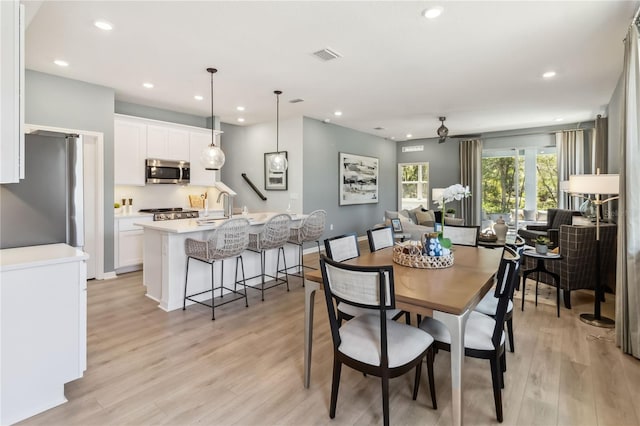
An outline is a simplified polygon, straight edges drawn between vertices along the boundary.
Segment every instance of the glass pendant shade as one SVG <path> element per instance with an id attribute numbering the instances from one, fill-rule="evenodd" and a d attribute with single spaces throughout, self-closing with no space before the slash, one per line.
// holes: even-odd
<path id="1" fill-rule="evenodd" d="M 218 170 L 224 165 L 225 161 L 225 155 L 223 151 L 217 146 L 212 143 L 203 150 L 200 157 L 201 164 L 205 167 L 206 170 Z"/>
<path id="2" fill-rule="evenodd" d="M 283 172 L 287 170 L 288 166 L 288 162 L 284 154 L 282 153 L 278 153 L 270 158 L 270 170 L 274 172 Z"/>
<path id="3" fill-rule="evenodd" d="M 211 140 L 211 144 L 203 150 L 200 156 L 200 162 L 205 168 L 205 170 L 218 170 L 225 164 L 225 155 L 221 148 L 215 144 L 216 135 L 213 126 L 213 120 L 214 116 L 213 111 L 213 76 L 218 70 L 214 68 L 207 68 L 207 72 L 209 72 L 211 76 L 211 117 L 212 121 Z"/>

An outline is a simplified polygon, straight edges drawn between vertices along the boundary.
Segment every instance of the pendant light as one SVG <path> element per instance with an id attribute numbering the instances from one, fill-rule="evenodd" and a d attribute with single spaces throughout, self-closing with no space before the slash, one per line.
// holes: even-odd
<path id="1" fill-rule="evenodd" d="M 225 164 L 225 155 L 220 147 L 216 146 L 215 141 L 214 121 L 213 106 L 213 76 L 218 70 L 214 68 L 207 68 L 207 70 L 211 75 L 211 117 L 212 121 L 211 126 L 211 144 L 202 151 L 200 158 L 201 163 L 205 168 L 207 170 L 218 170 Z"/>
<path id="2" fill-rule="evenodd" d="M 287 170 L 288 164 L 286 156 L 284 152 L 279 152 L 279 97 L 282 93 L 282 91 L 277 90 L 273 92 L 276 94 L 277 102 L 276 129 L 276 154 L 271 157 L 269 167 L 271 172 L 283 172 Z"/>

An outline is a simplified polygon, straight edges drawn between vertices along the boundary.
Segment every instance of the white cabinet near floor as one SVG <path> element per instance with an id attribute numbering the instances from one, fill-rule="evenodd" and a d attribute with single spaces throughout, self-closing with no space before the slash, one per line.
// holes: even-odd
<path id="1" fill-rule="evenodd" d="M 128 185 L 145 186 L 145 163 L 147 147 L 147 125 L 139 121 L 124 119 L 117 116 L 114 119 L 114 183 L 117 185 Z"/>
<path id="2" fill-rule="evenodd" d="M 153 217 L 149 215 L 144 216 L 140 215 L 133 215 L 129 216 L 125 215 L 123 216 L 115 216 L 114 228 L 115 242 L 114 246 L 115 248 L 115 268 L 117 272 L 128 272 L 141 269 L 141 265 L 143 262 L 143 228 L 133 224 L 137 222 L 149 222 L 153 221 Z"/>
<path id="3" fill-rule="evenodd" d="M 147 125 L 147 151 L 146 158 L 180 161 L 189 161 L 189 132 L 185 130 L 167 126 L 153 125 Z"/>
<path id="4" fill-rule="evenodd" d="M 81 377 L 86 369 L 86 261 L 88 255 L 77 249 L 64 244 L 44 245 L 0 250 L 0 318 L 1 354 L 0 359 L 1 381 L 0 404 L 0 423 L 4 425 L 15 423 L 65 402 L 64 384 Z"/>
<path id="5" fill-rule="evenodd" d="M 201 131 L 189 131 L 190 145 L 190 185 L 201 186 L 213 186 L 220 178 L 220 171 L 205 170 L 205 169 L 200 162 L 200 157 L 203 150 L 211 144 L 211 130 L 204 129 Z M 221 132 L 216 130 L 216 144 L 219 144 L 219 135 Z"/>

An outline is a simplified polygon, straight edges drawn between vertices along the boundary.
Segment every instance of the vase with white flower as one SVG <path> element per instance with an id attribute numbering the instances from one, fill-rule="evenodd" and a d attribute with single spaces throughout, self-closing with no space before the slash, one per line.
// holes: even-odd
<path id="1" fill-rule="evenodd" d="M 451 247 L 451 243 L 450 239 L 444 238 L 445 208 L 447 202 L 458 201 L 471 196 L 468 186 L 464 186 L 460 184 L 455 184 L 444 189 L 440 198 L 435 200 L 434 201 L 442 211 L 441 220 L 441 228 L 439 234 L 439 239 L 442 247 L 449 249 Z"/>

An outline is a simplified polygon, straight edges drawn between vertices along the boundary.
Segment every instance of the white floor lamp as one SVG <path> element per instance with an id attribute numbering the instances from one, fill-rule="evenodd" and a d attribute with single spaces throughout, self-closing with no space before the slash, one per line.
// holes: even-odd
<path id="1" fill-rule="evenodd" d="M 594 313 L 584 313 L 579 316 L 582 322 L 598 327 L 612 328 L 616 325 L 614 320 L 602 316 L 600 306 L 603 295 L 603 289 L 601 281 L 600 249 L 600 214 L 601 206 L 606 203 L 619 198 L 619 174 L 600 174 L 598 169 L 596 174 L 578 175 L 571 175 L 569 179 L 568 191 L 573 195 L 583 194 L 591 194 L 595 195 L 595 200 L 592 200 L 596 207 L 596 281 Z M 601 199 L 601 195 L 616 195 L 609 198 Z"/>

